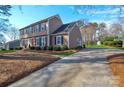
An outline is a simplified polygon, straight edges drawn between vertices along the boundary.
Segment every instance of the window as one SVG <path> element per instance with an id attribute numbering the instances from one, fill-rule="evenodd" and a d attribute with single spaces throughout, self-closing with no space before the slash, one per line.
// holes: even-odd
<path id="1" fill-rule="evenodd" d="M 77 45 L 80 46 L 81 46 L 81 39 L 79 38 L 77 38 Z"/>
<path id="2" fill-rule="evenodd" d="M 24 29 L 24 34 L 26 34 L 26 29 Z"/>
<path id="3" fill-rule="evenodd" d="M 21 30 L 20 33 L 20 35 L 24 35 L 23 30 Z"/>
<path id="4" fill-rule="evenodd" d="M 46 29 L 46 25 L 45 24 L 41 24 L 41 28 L 40 31 L 45 31 Z"/>
<path id="5" fill-rule="evenodd" d="M 39 47 L 40 45 L 40 37 L 36 37 L 36 46 Z"/>
<path id="6" fill-rule="evenodd" d="M 41 46 L 46 46 L 46 37 L 44 36 L 42 37 L 41 38 Z"/>
<path id="7" fill-rule="evenodd" d="M 61 45 L 62 43 L 62 36 L 56 36 L 56 42 L 55 40 L 56 44 L 57 45 Z"/>
<path id="8" fill-rule="evenodd" d="M 29 34 L 33 33 L 32 28 L 31 26 L 29 29 Z"/>
<path id="9" fill-rule="evenodd" d="M 35 27 L 37 33 L 38 31 L 39 33 L 39 27 L 38 23 Z"/>

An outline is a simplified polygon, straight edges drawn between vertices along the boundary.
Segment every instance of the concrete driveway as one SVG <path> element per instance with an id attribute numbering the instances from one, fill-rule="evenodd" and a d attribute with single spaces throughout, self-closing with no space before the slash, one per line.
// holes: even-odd
<path id="1" fill-rule="evenodd" d="M 64 58 L 44 68 L 40 70 L 35 72 L 28 76 L 10 85 L 10 87 L 69 87 L 73 86 L 78 87 L 109 87 L 116 86 L 116 82 L 115 81 L 116 77 L 113 76 L 109 67 L 106 60 L 106 56 L 109 55 L 121 53 L 124 53 L 124 51 L 123 50 L 111 49 L 84 49 L 79 52 L 72 55 Z"/>

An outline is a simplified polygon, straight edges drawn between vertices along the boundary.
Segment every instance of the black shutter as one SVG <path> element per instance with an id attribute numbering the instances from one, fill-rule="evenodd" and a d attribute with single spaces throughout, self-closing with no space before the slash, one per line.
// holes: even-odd
<path id="1" fill-rule="evenodd" d="M 55 46 L 56 44 L 56 35 L 54 40 Z"/>
<path id="2" fill-rule="evenodd" d="M 62 39 L 61 43 L 63 44 L 64 43 L 63 40 L 63 36 L 61 36 L 61 41 Z"/>

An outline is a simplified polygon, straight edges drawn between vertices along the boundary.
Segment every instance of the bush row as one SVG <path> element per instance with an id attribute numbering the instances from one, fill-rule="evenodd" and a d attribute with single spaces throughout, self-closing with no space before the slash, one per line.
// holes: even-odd
<path id="1" fill-rule="evenodd" d="M 117 47 L 122 47 L 122 41 L 104 41 L 103 44 L 108 46 Z"/>
<path id="2" fill-rule="evenodd" d="M 38 47 L 30 47 L 31 50 L 35 50 L 33 49 L 38 50 L 53 50 L 57 51 L 64 50 L 68 50 L 68 47 L 65 45 L 61 45 L 63 46 L 50 46 Z"/>
<path id="3" fill-rule="evenodd" d="M 65 45 L 61 45 L 63 46 L 50 46 L 38 47 L 30 47 L 31 50 L 52 50 L 57 51 L 66 50 L 70 49 Z M 82 49 L 82 46 L 77 46 L 79 47 L 73 48 L 76 49 Z"/>

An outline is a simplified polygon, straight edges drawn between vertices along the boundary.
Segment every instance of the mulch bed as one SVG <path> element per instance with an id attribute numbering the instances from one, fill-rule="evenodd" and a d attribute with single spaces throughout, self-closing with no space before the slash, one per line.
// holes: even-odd
<path id="1" fill-rule="evenodd" d="M 42 53 L 49 54 L 57 54 L 58 52 L 58 54 L 62 53 L 73 52 L 77 52 L 81 50 L 77 50 L 71 49 L 73 50 L 66 50 L 60 51 L 56 51 L 44 50 L 29 50 L 27 51 L 34 52 Z"/>
<path id="2" fill-rule="evenodd" d="M 42 68 L 60 59 L 60 58 L 47 55 L 48 54 L 38 53 L 24 52 L 21 52 L 17 53 L 13 53 L 1 54 L 0 57 L 0 85 L 1 87 L 6 86 L 26 76 L 33 72 Z"/>
<path id="3" fill-rule="evenodd" d="M 124 88 L 124 54 L 117 54 L 115 55 L 109 56 L 108 59 L 110 67 L 113 73 L 113 76 L 114 74 L 117 78 L 117 82 L 118 86 L 123 86 Z"/>

